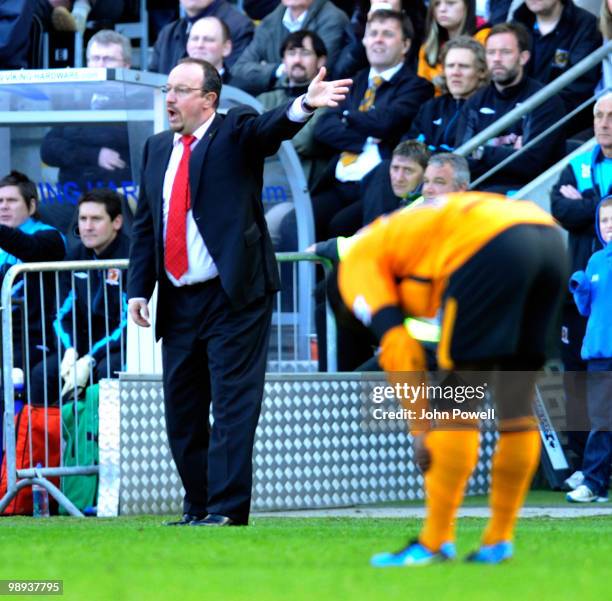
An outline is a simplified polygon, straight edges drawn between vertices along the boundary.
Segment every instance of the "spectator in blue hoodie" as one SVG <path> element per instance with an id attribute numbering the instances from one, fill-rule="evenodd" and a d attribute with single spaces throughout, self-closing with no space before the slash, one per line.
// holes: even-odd
<path id="1" fill-rule="evenodd" d="M 597 209 L 596 232 L 604 248 L 592 254 L 585 271 L 575 271 L 570 280 L 570 290 L 581 314 L 589 317 L 581 352 L 582 356 L 588 363 L 587 397 L 591 429 L 585 449 L 582 471 L 584 475 L 584 483 L 566 495 L 569 502 L 582 502 L 607 501 L 612 458 L 612 195 L 602 200 Z"/>

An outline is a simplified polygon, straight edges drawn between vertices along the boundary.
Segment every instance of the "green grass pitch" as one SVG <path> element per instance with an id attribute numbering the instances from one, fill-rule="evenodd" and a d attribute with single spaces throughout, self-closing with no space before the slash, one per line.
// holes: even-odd
<path id="1" fill-rule="evenodd" d="M 553 601 L 610 599 L 610 569 L 612 554 L 612 517 L 570 519 L 531 518 L 520 521 L 516 541 L 516 557 L 502 566 L 477 566 L 457 562 L 418 568 L 374 569 L 367 564 L 371 553 L 397 549 L 418 531 L 419 520 L 344 518 L 284 518 L 254 517 L 249 528 L 171 528 L 162 526 L 163 516 L 92 519 L 55 518 L 44 520 L 29 518 L 1 518 L 0 523 L 0 579 L 63 579 L 64 599 L 117 601 L 136 600 L 355 601 L 377 599 Z M 461 557 L 477 545 L 484 519 L 461 518 L 458 523 L 458 549 Z"/>

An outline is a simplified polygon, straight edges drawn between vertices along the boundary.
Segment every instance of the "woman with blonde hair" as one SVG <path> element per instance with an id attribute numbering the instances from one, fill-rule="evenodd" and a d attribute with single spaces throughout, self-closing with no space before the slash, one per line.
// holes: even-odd
<path id="1" fill-rule="evenodd" d="M 426 38 L 420 49 L 417 74 L 437 85 L 437 94 L 442 93 L 435 79 L 442 75 L 441 51 L 446 42 L 461 35 L 469 35 L 484 45 L 489 29 L 488 27 L 478 27 L 475 11 L 475 0 L 431 0 L 427 13 L 425 30 Z"/>

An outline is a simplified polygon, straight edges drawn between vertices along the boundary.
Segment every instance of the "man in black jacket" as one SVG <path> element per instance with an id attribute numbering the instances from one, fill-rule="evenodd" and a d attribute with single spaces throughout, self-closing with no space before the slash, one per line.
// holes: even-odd
<path id="1" fill-rule="evenodd" d="M 231 79 L 231 73 L 225 62 L 232 53 L 232 43 L 231 34 L 227 24 L 217 17 L 211 16 L 202 18 L 195 22 L 190 30 L 186 48 L 188 57 L 205 60 L 213 65 L 220 74 L 223 84 L 229 84 Z"/>
<path id="2" fill-rule="evenodd" d="M 278 269 L 263 213 L 261 194 L 265 156 L 276 153 L 282 141 L 294 136 L 317 107 L 334 106 L 343 101 L 351 81 L 324 82 L 324 67 L 310 84 L 305 95 L 259 116 L 251 107 L 239 106 L 221 115 L 217 110 L 222 85 L 217 71 L 208 62 L 183 58 L 168 76 L 166 103 L 170 130 L 149 138 L 144 146 L 138 207 L 132 232 L 128 288 L 130 317 L 141 327 L 150 327 L 148 300 L 158 285 L 156 336 L 163 338 L 162 349 L 164 400 L 169 444 L 185 489 L 184 515 L 175 525 L 225 526 L 247 524 L 250 510 L 252 474 L 252 448 L 262 400 L 273 296 L 279 286 Z M 212 410 L 214 425 L 209 430 L 209 415 Z"/>
<path id="3" fill-rule="evenodd" d="M 315 139 L 336 152 L 312 200 L 317 240 L 352 234 L 361 226 L 361 204 L 359 198 L 359 184 L 363 177 L 391 154 L 403 132 L 409 128 L 421 104 L 433 95 L 433 85 L 416 75 L 404 61 L 411 44 L 413 30 L 409 19 L 400 13 L 380 9 L 369 16 L 364 41 L 370 67 L 357 73 L 353 88 L 344 103 L 322 115 L 315 129 Z"/>
<path id="4" fill-rule="evenodd" d="M 196 21 L 206 16 L 215 16 L 225 22 L 230 30 L 232 42 L 232 52 L 225 61 L 228 67 L 232 66 L 251 40 L 253 36 L 254 26 L 250 19 L 240 12 L 228 2 L 224 0 L 179 0 L 187 16 L 177 20 L 165 26 L 160 32 L 153 49 L 153 55 L 148 67 L 150 71 L 168 74 L 177 64 L 179 60 L 187 55 L 186 47 L 189 33 L 191 28 Z"/>
<path id="5" fill-rule="evenodd" d="M 53 325 L 54 333 L 53 339 L 59 341 L 59 355 L 64 357 L 58 373 L 58 354 L 47 356 L 46 362 L 40 362 L 34 369 L 32 375 L 32 398 L 42 402 L 45 397 L 45 372 L 47 379 L 47 399 L 51 402 L 57 402 L 59 375 L 64 379 L 62 395 L 73 389 L 76 369 L 77 387 L 82 388 L 103 378 L 113 377 L 125 364 L 125 346 L 127 317 L 126 272 L 118 269 L 101 270 L 80 270 L 75 272 L 73 278 L 62 277 L 61 302 Z M 122 232 L 122 197 L 111 189 L 92 189 L 81 196 L 78 202 L 78 226 L 81 243 L 68 252 L 65 260 L 82 261 L 124 259 L 129 257 L 129 240 Z"/>
<path id="6" fill-rule="evenodd" d="M 118 188 L 131 188 L 133 182 L 130 155 L 130 148 L 127 124 L 107 124 L 100 125 L 89 124 L 53 126 L 45 136 L 40 149 L 41 159 L 48 165 L 59 168 L 58 181 L 63 192 L 60 202 L 42 206 L 43 219 L 66 234 L 75 216 L 75 207 L 80 195 L 93 188 L 107 186 Z M 87 67 L 129 68 L 131 64 L 131 47 L 129 39 L 117 32 L 110 30 L 102 30 L 93 35 L 87 46 Z M 101 90 L 92 94 L 86 107 L 92 109 L 116 109 L 127 108 L 124 93 L 114 94 L 109 90 Z"/>
<path id="7" fill-rule="evenodd" d="M 426 144 L 431 152 L 452 152 L 455 147 L 455 141 L 460 112 L 467 99 L 488 82 L 488 75 L 484 49 L 479 42 L 468 36 L 461 36 L 447 42 L 442 51 L 441 59 L 444 69 L 442 86 L 449 92 L 429 100 L 420 108 L 409 131 L 402 139 L 416 139 Z"/>
<path id="8" fill-rule="evenodd" d="M 598 29 L 596 17 L 586 10 L 575 5 L 572 0 L 527 0 L 515 11 L 513 19 L 530 30 L 532 37 L 531 58 L 526 68 L 527 75 L 545 85 L 557 78 L 601 46 L 602 38 Z M 596 66 L 565 86 L 559 93 L 567 114 L 593 95 L 601 74 L 600 68 Z M 584 118 L 572 127 L 573 132 L 578 130 L 579 125 L 588 126 L 590 109 L 586 109 L 586 124 Z"/>
<path id="9" fill-rule="evenodd" d="M 65 244 L 61 234 L 54 228 L 41 222 L 37 213 L 38 199 L 36 184 L 20 172 L 14 171 L 0 179 L 0 286 L 9 268 L 20 263 L 47 261 L 60 261 L 65 257 Z M 53 274 L 45 273 L 40 281 L 38 274 L 18 276 L 11 287 L 14 366 L 23 368 L 27 375 L 29 368 L 40 360 L 53 341 L 50 326 L 54 304 L 55 290 Z"/>
<path id="10" fill-rule="evenodd" d="M 542 84 L 526 76 L 525 67 L 529 60 L 529 34 L 521 24 L 501 24 L 493 27 L 486 42 L 486 58 L 492 81 L 489 85 L 476 92 L 465 104 L 461 112 L 456 141 L 457 146 L 468 141 L 542 88 Z M 471 172 L 474 179 L 480 176 L 520 149 L 559 120 L 564 113 L 563 103 L 558 96 L 552 96 L 544 103 L 507 128 L 503 132 L 474 151 L 469 159 Z M 477 188 L 504 193 L 518 189 L 533 179 L 554 163 L 563 144 L 564 135 L 560 130 L 556 130 L 482 182 Z"/>
<path id="11" fill-rule="evenodd" d="M 361 190 L 361 196 L 363 211 L 363 225 L 366 225 L 382 215 L 410 205 L 421 196 L 423 177 L 430 156 L 429 152 L 424 144 L 415 140 L 407 140 L 402 142 L 395 148 L 391 159 L 384 161 L 367 175 L 362 181 Z"/>

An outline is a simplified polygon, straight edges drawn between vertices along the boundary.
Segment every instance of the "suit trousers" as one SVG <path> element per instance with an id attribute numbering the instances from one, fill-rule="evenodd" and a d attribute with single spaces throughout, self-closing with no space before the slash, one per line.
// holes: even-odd
<path id="1" fill-rule="evenodd" d="M 272 309 L 272 295 L 267 295 L 239 310 L 233 309 L 218 277 L 202 284 L 179 287 L 166 283 L 171 314 L 162 316 L 167 320 L 162 345 L 163 379 L 166 426 L 171 451 L 185 490 L 183 509 L 185 513 L 200 515 L 212 513 L 228 516 L 240 525 L 248 523 L 252 483 L 252 454 L 255 432 L 261 410 Z M 212 414 L 212 427 L 209 419 Z"/>

